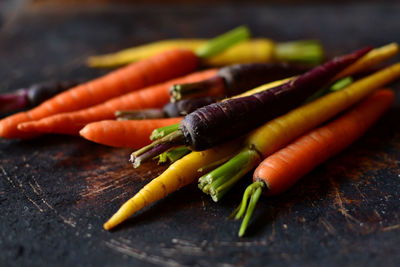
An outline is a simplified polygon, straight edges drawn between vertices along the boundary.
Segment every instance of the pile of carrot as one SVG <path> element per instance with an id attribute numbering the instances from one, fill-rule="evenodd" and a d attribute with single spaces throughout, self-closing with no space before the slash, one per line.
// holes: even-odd
<path id="1" fill-rule="evenodd" d="M 388 83 L 400 77 L 400 62 L 375 73 L 351 84 L 341 91 L 333 92 L 297 108 L 282 116 L 272 120 L 259 128 L 244 139 L 234 140 L 229 143 L 200 152 L 192 152 L 174 163 L 162 174 L 147 185 L 121 207 L 105 224 L 104 228 L 108 230 L 116 226 L 144 207 L 202 176 L 204 182 L 210 184 L 208 191 L 216 190 L 215 195 L 219 197 L 218 193 L 226 193 L 225 189 L 228 189 L 242 176 L 260 163 L 263 157 L 272 154 L 296 138 L 309 131 L 325 121 L 350 107 Z M 335 77 L 341 77 L 361 71 L 387 57 L 388 53 L 392 55 L 396 53 L 398 49 L 397 45 L 392 45 L 373 50 L 337 75 Z M 383 106 L 388 107 L 391 101 L 389 97 L 384 97 Z M 213 184 L 214 176 L 222 178 L 221 183 Z M 256 190 L 256 197 L 260 195 L 260 190 Z M 181 170 L 180 172 L 175 171 L 178 165 Z M 391 95 L 385 92 L 377 95 L 382 95 Z M 215 169 L 207 175 L 209 169 Z M 363 131 L 360 127 L 359 134 Z"/>
<path id="2" fill-rule="evenodd" d="M 211 196 L 214 201 L 219 201 L 240 178 L 256 167 L 253 182 L 245 191 L 241 205 L 232 213 L 236 220 L 244 217 L 238 236 L 243 236 L 261 194 L 272 195 L 282 193 L 315 167 L 347 147 L 364 133 L 390 106 L 393 101 L 393 91 L 379 89 L 400 77 L 400 62 L 354 81 L 349 76 L 359 73 L 395 55 L 399 49 L 397 44 L 391 44 L 375 49 L 368 47 L 329 61 L 302 74 L 297 70 L 290 70 L 289 74 L 275 73 L 278 79 L 293 75 L 299 75 L 266 84 L 265 69 L 274 69 L 278 66 L 255 64 L 237 65 L 219 69 L 198 70 L 200 64 L 221 65 L 227 63 L 260 62 L 284 60 L 318 62 L 323 54 L 318 43 L 312 41 L 281 44 L 265 39 L 248 40 L 250 36 L 246 27 L 240 27 L 208 41 L 202 39 L 167 41 L 130 49 L 111 55 L 90 58 L 89 64 L 96 67 L 113 66 L 129 64 L 104 76 L 75 86 L 46 100 L 32 109 L 12 115 L 0 120 L 0 136 L 4 138 L 32 138 L 40 134 L 51 133 L 79 135 L 91 141 L 110 146 L 118 147 L 141 148 L 130 156 L 135 168 L 144 160 L 153 159 L 163 153 L 176 151 L 176 157 L 166 171 L 153 180 L 130 199 L 103 225 L 106 230 L 112 229 L 143 208 L 198 179 L 200 189 Z M 178 111 L 173 118 L 164 118 L 115 120 L 115 112 L 121 110 L 132 110 L 157 109 L 160 113 L 164 105 L 185 95 L 191 97 L 202 94 L 201 89 L 220 99 L 227 96 L 231 97 L 195 110 L 183 117 Z M 327 88 L 342 78 L 347 78 L 335 91 L 327 93 Z M 322 125 L 343 112 L 347 112 L 327 124 Z"/>

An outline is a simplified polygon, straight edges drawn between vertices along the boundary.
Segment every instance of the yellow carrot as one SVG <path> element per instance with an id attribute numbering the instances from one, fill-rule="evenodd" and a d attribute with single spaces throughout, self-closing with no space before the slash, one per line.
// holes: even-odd
<path id="1" fill-rule="evenodd" d="M 270 62 L 274 60 L 274 56 L 275 44 L 272 40 L 266 39 L 254 39 L 249 41 L 240 43 L 230 48 L 218 55 L 206 60 L 205 63 L 206 65 L 217 66 L 221 66 L 239 63 L 260 62 Z"/>
<path id="2" fill-rule="evenodd" d="M 381 47 L 373 49 L 359 60 L 338 74 L 333 80 L 337 80 L 353 74 L 366 69 L 371 66 L 376 65 L 385 60 L 392 57 L 399 52 L 399 45 L 396 43 L 391 43 Z"/>
<path id="3" fill-rule="evenodd" d="M 184 186 L 192 182 L 202 174 L 199 169 L 213 162 L 232 155 L 235 153 L 240 145 L 240 142 L 232 142 L 204 151 L 191 153 L 170 165 L 168 169 L 159 176 L 153 180 L 143 188 L 133 197 L 126 202 L 104 225 L 104 229 L 109 230 L 116 226 L 138 211 L 152 203 L 162 198 Z"/>
<path id="4" fill-rule="evenodd" d="M 205 59 L 203 63 L 210 66 L 223 66 L 238 63 L 261 62 L 284 61 L 297 61 L 313 63 L 317 63 L 321 61 L 323 57 L 323 53 L 321 45 L 316 41 L 297 41 L 282 43 L 277 43 L 272 40 L 264 38 L 261 38 L 239 43 L 226 50 L 218 55 Z M 173 39 L 169 40 L 165 40 L 143 45 L 126 49 L 115 53 L 90 57 L 87 64 L 91 67 L 105 68 L 110 67 L 116 67 L 146 58 L 158 53 L 175 48 L 188 49 L 193 51 L 197 49 L 208 41 L 207 39 Z"/>
<path id="5" fill-rule="evenodd" d="M 176 48 L 182 49 L 186 49 L 194 51 L 208 41 L 205 39 L 170 39 L 134 47 L 122 50 L 118 52 L 109 54 L 89 57 L 87 63 L 90 67 L 101 68 L 105 68 L 116 67 L 124 65 L 147 58 L 159 53 Z"/>
<path id="6" fill-rule="evenodd" d="M 390 43 L 390 44 L 374 49 L 369 52 L 361 58 L 351 65 L 339 73 L 332 81 L 335 81 L 345 77 L 353 75 L 357 73 L 365 70 L 369 67 L 376 65 L 383 61 L 392 57 L 398 53 L 399 49 L 399 45 L 396 43 Z M 260 86 L 236 96 L 234 97 L 239 97 L 251 95 L 280 85 L 284 83 L 295 77 L 290 77 L 292 78 L 288 78 L 263 85 Z"/>

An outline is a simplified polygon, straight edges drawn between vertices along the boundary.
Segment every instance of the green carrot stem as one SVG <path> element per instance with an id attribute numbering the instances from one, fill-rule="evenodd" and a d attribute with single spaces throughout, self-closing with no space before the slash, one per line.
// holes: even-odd
<path id="1" fill-rule="evenodd" d="M 159 128 L 158 128 L 154 130 L 153 131 L 150 136 L 150 140 L 152 140 L 152 141 L 166 136 L 167 135 L 178 130 L 179 126 L 179 123 L 178 123 L 176 124 L 175 124 Z"/>
<path id="2" fill-rule="evenodd" d="M 305 102 L 307 103 L 313 101 L 318 98 L 322 96 L 331 91 L 337 91 L 341 90 L 350 85 L 354 81 L 352 77 L 348 76 L 348 77 L 343 78 L 335 82 L 329 86 L 327 87 L 325 87 L 319 90 L 309 97 Z"/>
<path id="3" fill-rule="evenodd" d="M 343 78 L 337 81 L 330 86 L 330 91 L 338 91 L 345 88 L 346 87 L 350 85 L 354 81 L 352 77 L 350 76 Z"/>
<path id="4" fill-rule="evenodd" d="M 170 88 L 171 102 L 175 102 L 186 98 L 190 98 L 207 96 L 214 95 L 218 96 L 224 94 L 226 90 L 226 85 L 223 77 L 216 76 L 203 81 L 191 83 L 179 84 L 174 85 Z"/>
<path id="5" fill-rule="evenodd" d="M 205 175 L 199 178 L 199 187 L 206 193 L 210 194 L 214 201 L 219 201 L 226 192 L 246 173 L 256 166 L 260 161 L 260 157 L 257 151 L 252 148 L 248 148 L 243 150 L 236 155 L 224 164 Z"/>
<path id="6" fill-rule="evenodd" d="M 191 152 L 191 150 L 186 147 L 180 147 L 173 149 L 163 153 L 158 156 L 159 162 L 160 163 L 168 163 L 166 162 L 172 163 L 178 160 L 184 156 Z"/>
<path id="7" fill-rule="evenodd" d="M 316 64 L 321 62 L 323 60 L 324 54 L 322 46 L 318 41 L 314 40 L 300 40 L 302 41 L 297 41 L 281 43 L 277 43 L 275 48 L 274 55 L 275 58 L 280 61 L 292 61 L 308 63 Z"/>
<path id="8" fill-rule="evenodd" d="M 244 235 L 248 225 L 250 219 L 253 213 L 257 203 L 261 195 L 264 186 L 264 182 L 256 182 L 249 186 L 253 186 L 252 189 L 251 195 L 248 207 L 238 233 L 239 237 L 241 237 Z"/>
<path id="9" fill-rule="evenodd" d="M 245 26 L 241 26 L 234 29 L 212 39 L 202 46 L 196 50 L 196 55 L 200 58 L 208 58 L 218 54 L 226 49 L 231 46 L 239 42 L 246 40 L 250 38 L 250 32 Z"/>

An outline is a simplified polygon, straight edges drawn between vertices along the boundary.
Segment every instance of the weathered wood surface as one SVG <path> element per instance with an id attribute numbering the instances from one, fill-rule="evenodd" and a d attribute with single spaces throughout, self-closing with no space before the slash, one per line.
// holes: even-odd
<path id="1" fill-rule="evenodd" d="M 103 222 L 127 199 L 164 169 L 150 163 L 137 170 L 133 170 L 127 160 L 130 150 L 108 148 L 85 141 L 77 137 L 47 136 L 28 141 L 0 140 L 0 262 L 2 266 L 17 265 L 41 266 L 48 265 L 82 266 L 113 265 L 191 265 L 308 266 L 320 265 L 398 266 L 400 262 L 400 165 L 399 84 L 396 83 L 397 103 L 365 136 L 347 150 L 316 169 L 288 192 L 278 197 L 261 200 L 246 237 L 241 239 L 236 236 L 239 224 L 225 219 L 239 202 L 245 185 L 250 181 L 250 175 L 220 203 L 216 204 L 198 190 L 195 185 L 185 188 L 150 207 L 113 232 L 107 232 L 102 229 Z M 280 41 L 302 38 L 317 38 L 322 40 L 330 54 L 346 52 L 367 44 L 380 45 L 393 41 L 399 41 L 400 23 L 400 6 L 395 4 L 388 5 L 359 3 L 351 5 L 313 5 L 291 6 L 282 5 L 198 6 L 123 6 L 88 8 L 43 7 L 39 5 L 27 9 L 11 24 L 0 31 L 0 89 L 5 91 L 49 78 L 79 78 L 88 79 L 105 72 L 87 69 L 83 63 L 88 55 L 109 52 L 132 45 L 170 37 L 210 37 L 240 24 L 246 24 L 259 36 L 269 36 Z"/>

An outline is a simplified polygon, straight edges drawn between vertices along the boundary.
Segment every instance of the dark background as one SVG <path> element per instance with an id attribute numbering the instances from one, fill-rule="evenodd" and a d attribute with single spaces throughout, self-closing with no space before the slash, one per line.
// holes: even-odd
<path id="1" fill-rule="evenodd" d="M 396 90 L 397 102 L 366 135 L 344 152 L 317 168 L 287 193 L 260 201 L 246 237 L 241 239 L 236 236 L 239 223 L 225 220 L 239 202 L 243 191 L 252 178 L 248 176 L 223 200 L 216 205 L 193 185 L 179 191 L 160 201 L 112 232 L 102 230 L 102 224 L 124 202 L 165 168 L 150 163 L 134 171 L 128 162 L 129 149 L 113 149 L 91 143 L 77 137 L 59 136 L 44 136 L 31 141 L 0 140 L 0 262 L 2 266 L 30 266 L 59 265 L 66 266 L 127 265 L 207 266 L 211 265 L 230 266 L 250 265 L 270 266 L 375 266 L 379 265 L 396 266 L 400 264 L 399 248 L 400 244 L 400 168 L 399 82 L 391 86 Z M 127 1 L 19 1 L 1 0 L 0 5 L 0 91 L 8 91 L 46 79 L 94 78 L 108 71 L 85 68 L 84 62 L 88 55 L 111 52 L 134 45 L 173 37 L 211 37 L 241 24 L 249 26 L 255 36 L 263 36 L 282 41 L 304 38 L 320 39 L 326 48 L 328 56 L 347 52 L 366 45 L 382 45 L 394 41 L 400 42 L 400 5 L 395 1 L 296 1 L 193 1 L 136 1 L 132 4 Z"/>

